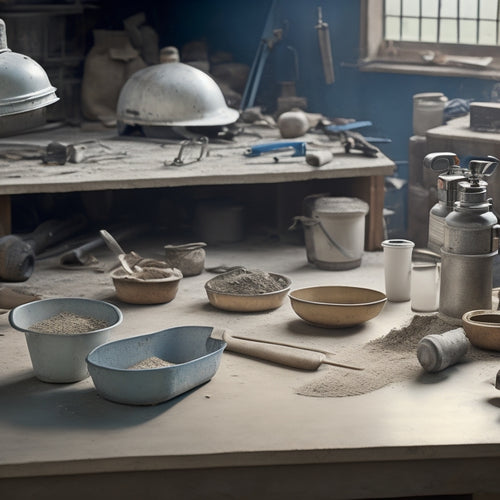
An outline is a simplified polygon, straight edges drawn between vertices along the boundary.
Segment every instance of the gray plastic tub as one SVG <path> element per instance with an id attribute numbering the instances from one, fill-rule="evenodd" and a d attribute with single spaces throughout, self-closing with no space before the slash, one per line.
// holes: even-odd
<path id="1" fill-rule="evenodd" d="M 106 399 L 119 403 L 135 405 L 154 405 L 171 399 L 210 380 L 217 371 L 226 343 L 222 340 L 210 337 L 214 327 L 200 326 L 180 326 L 153 333 L 107 343 L 96 348 L 87 357 L 88 369 L 98 393 Z M 176 364 L 172 366 L 142 369 L 129 369 L 133 365 L 153 356 Z"/>

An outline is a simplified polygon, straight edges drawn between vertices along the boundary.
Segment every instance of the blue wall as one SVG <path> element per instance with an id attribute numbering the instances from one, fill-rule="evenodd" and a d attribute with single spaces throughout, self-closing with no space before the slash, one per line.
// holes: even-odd
<path id="1" fill-rule="evenodd" d="M 360 0 L 326 0 L 314 2 L 310 0 L 278 0 L 274 21 L 275 28 L 285 27 L 285 39 L 271 51 L 259 95 L 262 104 L 272 106 L 274 102 L 264 102 L 266 98 L 277 95 L 279 91 L 278 81 L 290 79 L 291 53 L 286 46 L 291 46 L 297 52 L 299 63 L 299 79 L 297 83 L 297 94 L 308 99 L 308 111 L 321 113 L 329 117 L 349 117 L 373 122 L 373 127 L 362 131 L 368 135 L 390 137 L 393 143 L 380 145 L 383 151 L 400 165 L 397 175 L 407 180 L 408 140 L 412 133 L 412 98 L 415 93 L 440 91 L 450 98 L 490 100 L 491 89 L 495 82 L 481 79 L 361 72 L 356 66 L 359 56 L 360 24 Z M 261 37 L 271 0 L 193 0 L 178 2 L 175 9 L 167 8 L 165 13 L 158 12 L 155 21 L 164 45 L 174 43 L 179 45 L 192 39 L 204 37 L 208 40 L 211 48 L 232 51 L 236 61 L 251 64 Z M 330 27 L 336 82 L 331 85 L 325 85 L 316 30 L 318 5 L 322 7 L 324 20 Z"/>
<path id="2" fill-rule="evenodd" d="M 374 125 L 361 131 L 367 135 L 389 137 L 393 142 L 378 146 L 399 165 L 395 176 L 408 180 L 408 141 L 412 133 L 412 99 L 414 94 L 424 92 L 443 92 L 449 99 L 458 98 L 488 101 L 495 81 L 468 78 L 442 77 L 366 72 L 358 70 L 360 30 L 360 0 L 278 0 L 273 26 L 285 29 L 285 39 L 274 47 L 270 54 L 258 96 L 258 103 L 271 111 L 280 90 L 277 82 L 290 79 L 292 75 L 290 45 L 297 52 L 299 64 L 299 78 L 297 82 L 297 94 L 308 99 L 308 110 L 331 117 L 346 117 L 372 121 Z M 162 24 L 155 27 L 162 36 L 162 45 L 176 44 L 180 46 L 191 39 L 206 37 L 212 50 L 219 49 L 232 52 L 236 61 L 251 65 L 261 37 L 271 0 L 185 0 L 177 3 L 174 9 L 156 17 Z M 318 6 L 322 7 L 324 21 L 329 24 L 335 70 L 335 84 L 325 85 L 316 29 Z"/>

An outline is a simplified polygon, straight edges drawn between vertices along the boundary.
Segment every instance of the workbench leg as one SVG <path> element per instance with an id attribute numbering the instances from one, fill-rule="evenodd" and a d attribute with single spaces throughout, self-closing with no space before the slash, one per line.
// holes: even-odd
<path id="1" fill-rule="evenodd" d="M 11 202 L 10 195 L 0 195 L 0 237 L 11 233 L 12 228 L 11 227 Z"/>
<path id="2" fill-rule="evenodd" d="M 364 177 L 358 179 L 358 191 L 356 195 L 360 198 L 369 203 L 370 209 L 367 215 L 367 226 L 365 234 L 365 249 L 369 251 L 381 250 L 381 243 L 384 239 L 384 228 L 383 215 L 385 191 L 385 177 L 381 175 Z"/>

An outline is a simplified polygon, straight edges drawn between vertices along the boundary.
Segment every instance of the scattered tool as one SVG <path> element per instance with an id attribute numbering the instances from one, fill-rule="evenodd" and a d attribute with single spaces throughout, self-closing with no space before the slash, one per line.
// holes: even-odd
<path id="1" fill-rule="evenodd" d="M 373 157 L 377 156 L 380 151 L 379 149 L 368 142 L 360 133 L 352 131 L 346 131 L 340 133 L 340 141 L 343 146 L 346 153 L 350 153 L 352 149 L 353 150 L 358 150 L 362 152 L 365 156 Z"/>
<path id="2" fill-rule="evenodd" d="M 328 23 L 324 22 L 322 16 L 322 8 L 318 6 L 318 22 L 316 26 L 318 33 L 318 37 L 321 56 L 325 79 L 325 84 L 331 84 L 335 82 L 334 73 L 333 60 L 331 46 L 330 36 Z"/>
<path id="3" fill-rule="evenodd" d="M 133 274 L 142 272 L 147 268 L 159 268 L 164 269 L 168 266 L 165 261 L 149 258 L 144 258 L 135 252 L 134 251 L 126 253 L 113 236 L 107 230 L 100 230 L 100 234 L 108 247 L 117 257 L 123 269 L 129 274 Z"/>
<path id="4" fill-rule="evenodd" d="M 207 136 L 202 136 L 197 138 L 187 139 L 182 141 L 179 151 L 176 157 L 170 165 L 179 166 L 185 165 L 199 161 L 207 154 L 207 149 L 209 140 Z M 196 154 L 192 155 L 186 153 L 189 149 L 192 154 L 193 150 Z"/>
<path id="5" fill-rule="evenodd" d="M 327 358 L 328 354 L 323 351 L 297 347 L 289 344 L 274 342 L 270 342 L 236 336 L 232 336 L 228 329 L 215 328 L 212 334 L 214 338 L 223 339 L 227 344 L 227 350 L 283 365 L 304 370 L 317 370 L 322 364 L 326 364 L 339 367 L 356 370 L 363 370 L 363 368 L 353 366 L 335 362 Z"/>
<path id="6" fill-rule="evenodd" d="M 361 128 L 368 127 L 374 124 L 370 121 L 364 120 L 366 121 L 354 121 L 342 124 L 328 124 L 322 123 L 322 127 L 326 132 L 330 132 L 334 134 L 338 134 L 338 133 Z"/>
<path id="7" fill-rule="evenodd" d="M 255 101 L 260 82 L 267 58 L 273 48 L 282 38 L 283 34 L 282 29 L 277 29 L 273 28 L 275 12 L 277 4 L 277 0 L 273 0 L 269 9 L 258 49 L 251 67 L 241 101 L 240 108 L 244 110 L 253 106 Z"/>
<path id="8" fill-rule="evenodd" d="M 59 142 L 52 142 L 48 144 L 42 157 L 44 163 L 50 165 L 63 165 L 69 162 L 73 163 L 92 162 L 97 162 L 103 160 L 120 159 L 126 156 L 127 152 L 115 151 L 98 141 L 91 140 L 80 143 L 72 144 L 67 145 Z"/>
<path id="9" fill-rule="evenodd" d="M 117 241 L 108 231 L 104 230 L 100 230 L 100 234 L 108 248 L 116 255 L 120 263 L 123 268 L 128 274 L 132 274 L 136 271 L 138 271 L 141 269 L 137 269 L 136 263 L 141 260 L 140 256 L 134 252 L 127 254 Z M 129 263 L 130 256 L 134 261 L 134 262 Z"/>
<path id="10" fill-rule="evenodd" d="M 91 251 L 97 249 L 105 244 L 104 237 L 101 235 L 65 252 L 60 258 L 60 264 L 69 266 L 74 265 L 87 265 L 92 260 L 89 254 Z M 145 230 L 141 225 L 140 227 L 130 227 L 123 229 L 117 229 L 116 231 L 118 239 L 134 236 Z M 111 237 L 115 242 L 116 242 L 115 238 Z M 109 236 L 111 235 L 106 232 Z"/>
<path id="11" fill-rule="evenodd" d="M 288 150 L 289 149 L 293 149 L 292 157 L 302 156 L 306 156 L 306 143 L 303 141 L 280 141 L 274 142 L 254 145 L 246 149 L 244 155 L 248 157 L 254 157 L 259 156 L 264 153 Z"/>
<path id="12" fill-rule="evenodd" d="M 377 156 L 380 151 L 378 148 L 366 140 L 364 136 L 354 130 L 365 127 L 371 126 L 373 122 L 367 121 L 358 121 L 337 125 L 327 123 L 321 120 L 318 124 L 318 128 L 324 132 L 328 136 L 338 138 L 343 146 L 346 153 L 350 153 L 353 150 L 359 150 L 366 156 L 373 157 Z"/>

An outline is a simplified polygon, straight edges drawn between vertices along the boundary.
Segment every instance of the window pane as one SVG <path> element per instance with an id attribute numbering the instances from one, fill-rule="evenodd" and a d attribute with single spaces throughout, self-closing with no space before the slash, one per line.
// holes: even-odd
<path id="1" fill-rule="evenodd" d="M 443 43 L 457 43 L 457 22 L 454 20 L 445 20 L 441 20 L 440 39 L 439 41 Z"/>
<path id="2" fill-rule="evenodd" d="M 497 45 L 496 36 L 496 21 L 479 21 L 479 43 L 485 45 Z"/>
<path id="3" fill-rule="evenodd" d="M 457 1 L 459 0 L 441 0 L 441 17 L 448 17 L 457 18 L 458 14 L 457 5 Z"/>
<path id="4" fill-rule="evenodd" d="M 423 19 L 421 27 L 421 41 L 426 42 L 437 42 L 437 19 Z"/>
<path id="5" fill-rule="evenodd" d="M 403 18 L 402 33 L 401 40 L 410 41 L 419 41 L 419 23 L 418 19 L 410 18 Z"/>
<path id="6" fill-rule="evenodd" d="M 459 0 L 460 12 L 460 18 L 472 18 L 476 19 L 477 17 L 478 0 Z"/>
<path id="7" fill-rule="evenodd" d="M 497 16 L 497 0 L 481 0 L 480 5 L 480 19 L 491 19 L 496 20 Z"/>
<path id="8" fill-rule="evenodd" d="M 386 15 L 391 15 L 398 16 L 401 14 L 400 9 L 400 0 L 385 0 L 385 11 Z"/>
<path id="9" fill-rule="evenodd" d="M 428 17 L 433 17 L 437 18 L 438 16 L 438 6 L 439 2 L 436 0 L 422 0 L 422 15 Z"/>
<path id="10" fill-rule="evenodd" d="M 403 0 L 403 13 L 402 11 L 403 16 L 413 16 L 418 17 L 420 14 L 419 6 L 419 2 L 414 0 Z"/>
<path id="11" fill-rule="evenodd" d="M 400 40 L 400 22 L 399 18 L 395 17 L 387 17 L 385 25 L 385 40 Z"/>
<path id="12" fill-rule="evenodd" d="M 477 35 L 477 25 L 476 21 L 468 20 L 460 20 L 460 32 L 459 43 L 470 44 L 475 44 Z"/>

